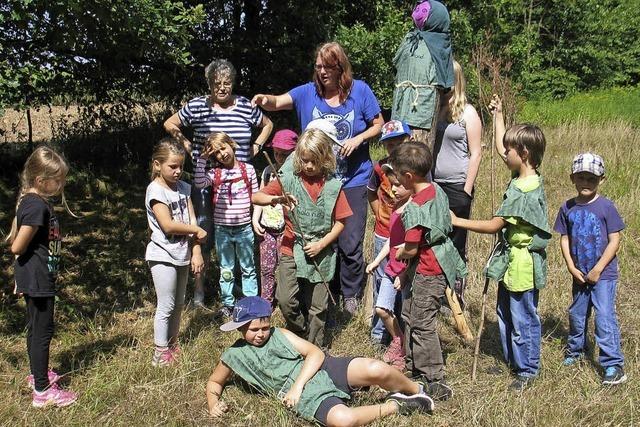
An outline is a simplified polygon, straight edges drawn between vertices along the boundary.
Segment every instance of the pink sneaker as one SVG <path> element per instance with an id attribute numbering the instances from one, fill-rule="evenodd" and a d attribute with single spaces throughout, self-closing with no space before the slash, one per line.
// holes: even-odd
<path id="1" fill-rule="evenodd" d="M 398 336 L 394 337 L 386 351 L 383 356 L 383 361 L 387 363 L 391 363 L 392 362 L 400 357 L 404 358 L 404 352 L 402 346 L 402 338 Z"/>
<path id="2" fill-rule="evenodd" d="M 174 364 L 176 360 L 174 355 L 170 348 L 167 348 L 160 351 L 157 347 L 154 351 L 152 362 L 152 366 L 157 367 L 165 367 Z"/>
<path id="3" fill-rule="evenodd" d="M 180 356 L 181 356 L 182 351 L 180 345 L 177 343 L 169 346 L 169 350 L 172 354 L 173 358 L 176 359 Z"/>
<path id="4" fill-rule="evenodd" d="M 36 408 L 43 408 L 48 406 L 65 407 L 74 403 L 77 399 L 77 394 L 73 392 L 60 389 L 56 383 L 53 383 L 48 389 L 42 392 L 32 391 L 32 406 Z"/>
<path id="5" fill-rule="evenodd" d="M 50 385 L 57 383 L 61 378 L 56 372 L 50 369 L 48 371 L 48 378 Z M 32 389 L 34 389 L 35 382 L 34 381 L 34 376 L 31 374 L 26 377 L 28 386 Z"/>

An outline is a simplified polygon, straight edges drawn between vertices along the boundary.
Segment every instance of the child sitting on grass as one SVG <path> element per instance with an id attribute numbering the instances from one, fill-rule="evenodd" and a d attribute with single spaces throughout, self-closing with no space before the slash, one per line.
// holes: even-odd
<path id="1" fill-rule="evenodd" d="M 551 236 L 547 216 L 547 207 L 542 178 L 538 171 L 543 158 L 546 143 L 544 135 L 537 126 L 526 124 L 515 125 L 505 131 L 501 100 L 495 94 L 490 107 L 495 113 L 493 118 L 496 122 L 495 143 L 496 150 L 505 162 L 513 177 L 504 195 L 502 204 L 491 220 L 473 220 L 458 218 L 452 213 L 452 221 L 454 226 L 481 233 L 492 234 L 499 232 L 499 240 L 485 271 L 486 276 L 498 281 L 497 316 L 504 358 L 517 376 L 508 388 L 515 391 L 523 391 L 538 374 L 540 363 L 541 323 L 537 310 L 540 289 L 545 286 L 547 272 L 546 247 Z"/>
<path id="2" fill-rule="evenodd" d="M 243 298 L 237 302 L 233 314 L 233 320 L 222 325 L 220 329 L 224 331 L 239 330 L 242 337 L 223 353 L 206 386 L 206 396 L 211 417 L 221 417 L 230 408 L 221 399 L 222 391 L 233 372 L 254 388 L 270 397 L 276 397 L 297 414 L 310 421 L 316 421 L 328 426 L 357 426 L 369 423 L 379 418 L 396 413 L 429 412 L 433 411 L 433 401 L 423 390 L 421 385 L 410 380 L 396 370 L 377 360 L 357 357 L 333 357 L 325 354 L 316 346 L 285 329 L 271 327 L 271 303 L 257 296 Z M 390 392 L 382 404 L 348 408 L 343 399 L 349 399 L 356 389 L 376 385 Z"/>
<path id="3" fill-rule="evenodd" d="M 452 396 L 452 391 L 444 379 L 444 362 L 436 327 L 436 317 L 447 286 L 453 289 L 456 279 L 466 276 L 466 267 L 448 235 L 452 229 L 451 219 L 448 215 L 449 207 L 447 196 L 437 184 L 430 183 L 426 177 L 432 167 L 432 159 L 430 149 L 424 143 L 417 141 L 408 141 L 397 147 L 390 155 L 387 174 L 392 175 L 405 188 L 411 191 L 413 196 L 400 216 L 404 233 L 404 246 L 397 249 L 395 260 L 412 260 L 407 273 L 407 284 L 403 290 L 402 318 L 405 322 L 405 345 L 407 368 L 414 377 L 420 378 L 428 387 L 428 391 L 435 399 L 446 400 Z"/>
<path id="4" fill-rule="evenodd" d="M 385 319 L 387 312 L 378 313 L 378 309 L 385 310 L 375 305 L 379 294 L 382 282 L 384 278 L 388 252 L 382 253 L 382 250 L 389 238 L 390 228 L 390 219 L 394 208 L 404 203 L 409 198 L 409 193 L 400 186 L 393 192 L 389 180 L 382 170 L 382 165 L 387 164 L 388 156 L 376 162 L 367 186 L 368 200 L 375 219 L 373 242 L 374 257 L 376 261 L 368 265 L 366 269 L 367 274 L 373 273 L 373 291 L 374 313 L 372 320 L 371 339 L 376 344 L 386 342 L 384 335 L 386 324 Z M 380 140 L 389 155 L 399 144 L 410 139 L 411 131 L 406 123 L 396 120 L 391 120 L 383 125 Z M 391 300 L 390 314 L 393 316 L 395 302 Z M 392 340 L 396 337 L 390 332 Z"/>
<path id="5" fill-rule="evenodd" d="M 578 193 L 576 197 L 565 202 L 559 210 L 553 229 L 561 234 L 561 248 L 567 267 L 573 278 L 572 292 L 573 301 L 569 309 L 570 330 L 567 342 L 567 353 L 563 365 L 568 366 L 576 364 L 584 355 L 586 343 L 587 325 L 592 306 L 595 310 L 595 340 L 600 350 L 599 361 L 604 370 L 604 375 L 602 381 L 603 385 L 615 385 L 625 382 L 627 378 L 623 370 L 624 358 L 621 351 L 619 326 L 616 317 L 615 301 L 618 275 L 618 261 L 616 256 L 620 243 L 620 231 L 624 229 L 624 223 L 612 201 L 598 194 L 598 187 L 605 177 L 604 161 L 599 155 L 588 153 L 578 154 L 573 160 L 571 179 Z"/>

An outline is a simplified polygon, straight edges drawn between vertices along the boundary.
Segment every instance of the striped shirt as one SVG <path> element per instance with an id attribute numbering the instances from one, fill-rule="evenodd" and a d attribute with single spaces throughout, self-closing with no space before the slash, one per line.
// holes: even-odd
<path id="1" fill-rule="evenodd" d="M 243 179 L 240 167 L 228 169 L 224 168 L 218 168 L 210 169 L 205 171 L 206 161 L 201 158 L 197 159 L 194 177 L 194 183 L 197 188 L 202 188 L 211 186 L 214 180 L 215 170 L 220 170 L 220 184 L 214 189 L 215 193 L 212 197 L 217 199 L 213 209 L 213 217 L 215 225 L 235 226 L 247 224 L 251 222 L 251 202 L 248 189 Z M 246 173 L 250 183 L 253 195 L 259 191 L 255 169 L 251 165 L 246 163 Z"/>
<path id="2" fill-rule="evenodd" d="M 177 112 L 183 126 L 193 129 L 192 159 L 195 165 L 207 137 L 213 132 L 224 132 L 237 143 L 236 156 L 239 161 L 248 162 L 250 158 L 252 129 L 259 126 L 263 119 L 262 111 L 256 107 L 252 107 L 250 102 L 247 98 L 240 96 L 235 96 L 235 104 L 227 110 L 213 108 L 210 104 L 207 96 L 200 96 L 189 101 Z"/>

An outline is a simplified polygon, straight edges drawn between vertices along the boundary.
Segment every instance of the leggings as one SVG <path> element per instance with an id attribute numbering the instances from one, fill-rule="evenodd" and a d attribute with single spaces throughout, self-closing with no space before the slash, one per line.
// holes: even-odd
<path id="1" fill-rule="evenodd" d="M 39 392 L 46 390 L 49 387 L 48 372 L 50 344 L 54 331 L 54 307 L 55 297 L 31 297 L 26 294 L 24 296 L 27 307 L 27 348 L 29 357 L 31 373 L 34 377 L 35 385 L 35 390 Z"/>
<path id="2" fill-rule="evenodd" d="M 154 342 L 157 347 L 166 347 L 177 342 L 181 315 L 185 297 L 185 292 L 189 271 L 189 266 L 177 266 L 167 263 L 151 261 L 149 263 L 157 296 L 157 307 L 154 320 Z"/>

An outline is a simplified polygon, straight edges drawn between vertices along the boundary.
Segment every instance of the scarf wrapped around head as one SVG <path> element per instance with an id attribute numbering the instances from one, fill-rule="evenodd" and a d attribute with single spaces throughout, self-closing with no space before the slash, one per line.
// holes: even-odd
<path id="1" fill-rule="evenodd" d="M 419 27 L 415 30 L 425 42 L 429 50 L 435 66 L 437 80 L 437 84 L 444 88 L 451 88 L 454 84 L 454 75 L 450 28 L 450 17 L 447 8 L 440 2 L 433 0 L 428 0 L 430 7 L 427 13 L 427 17 L 422 28 Z M 424 5 L 418 4 L 414 10 L 414 14 L 418 13 L 418 17 L 425 15 L 419 11 L 424 11 Z M 421 20 L 414 17 L 414 22 L 417 27 Z"/>

